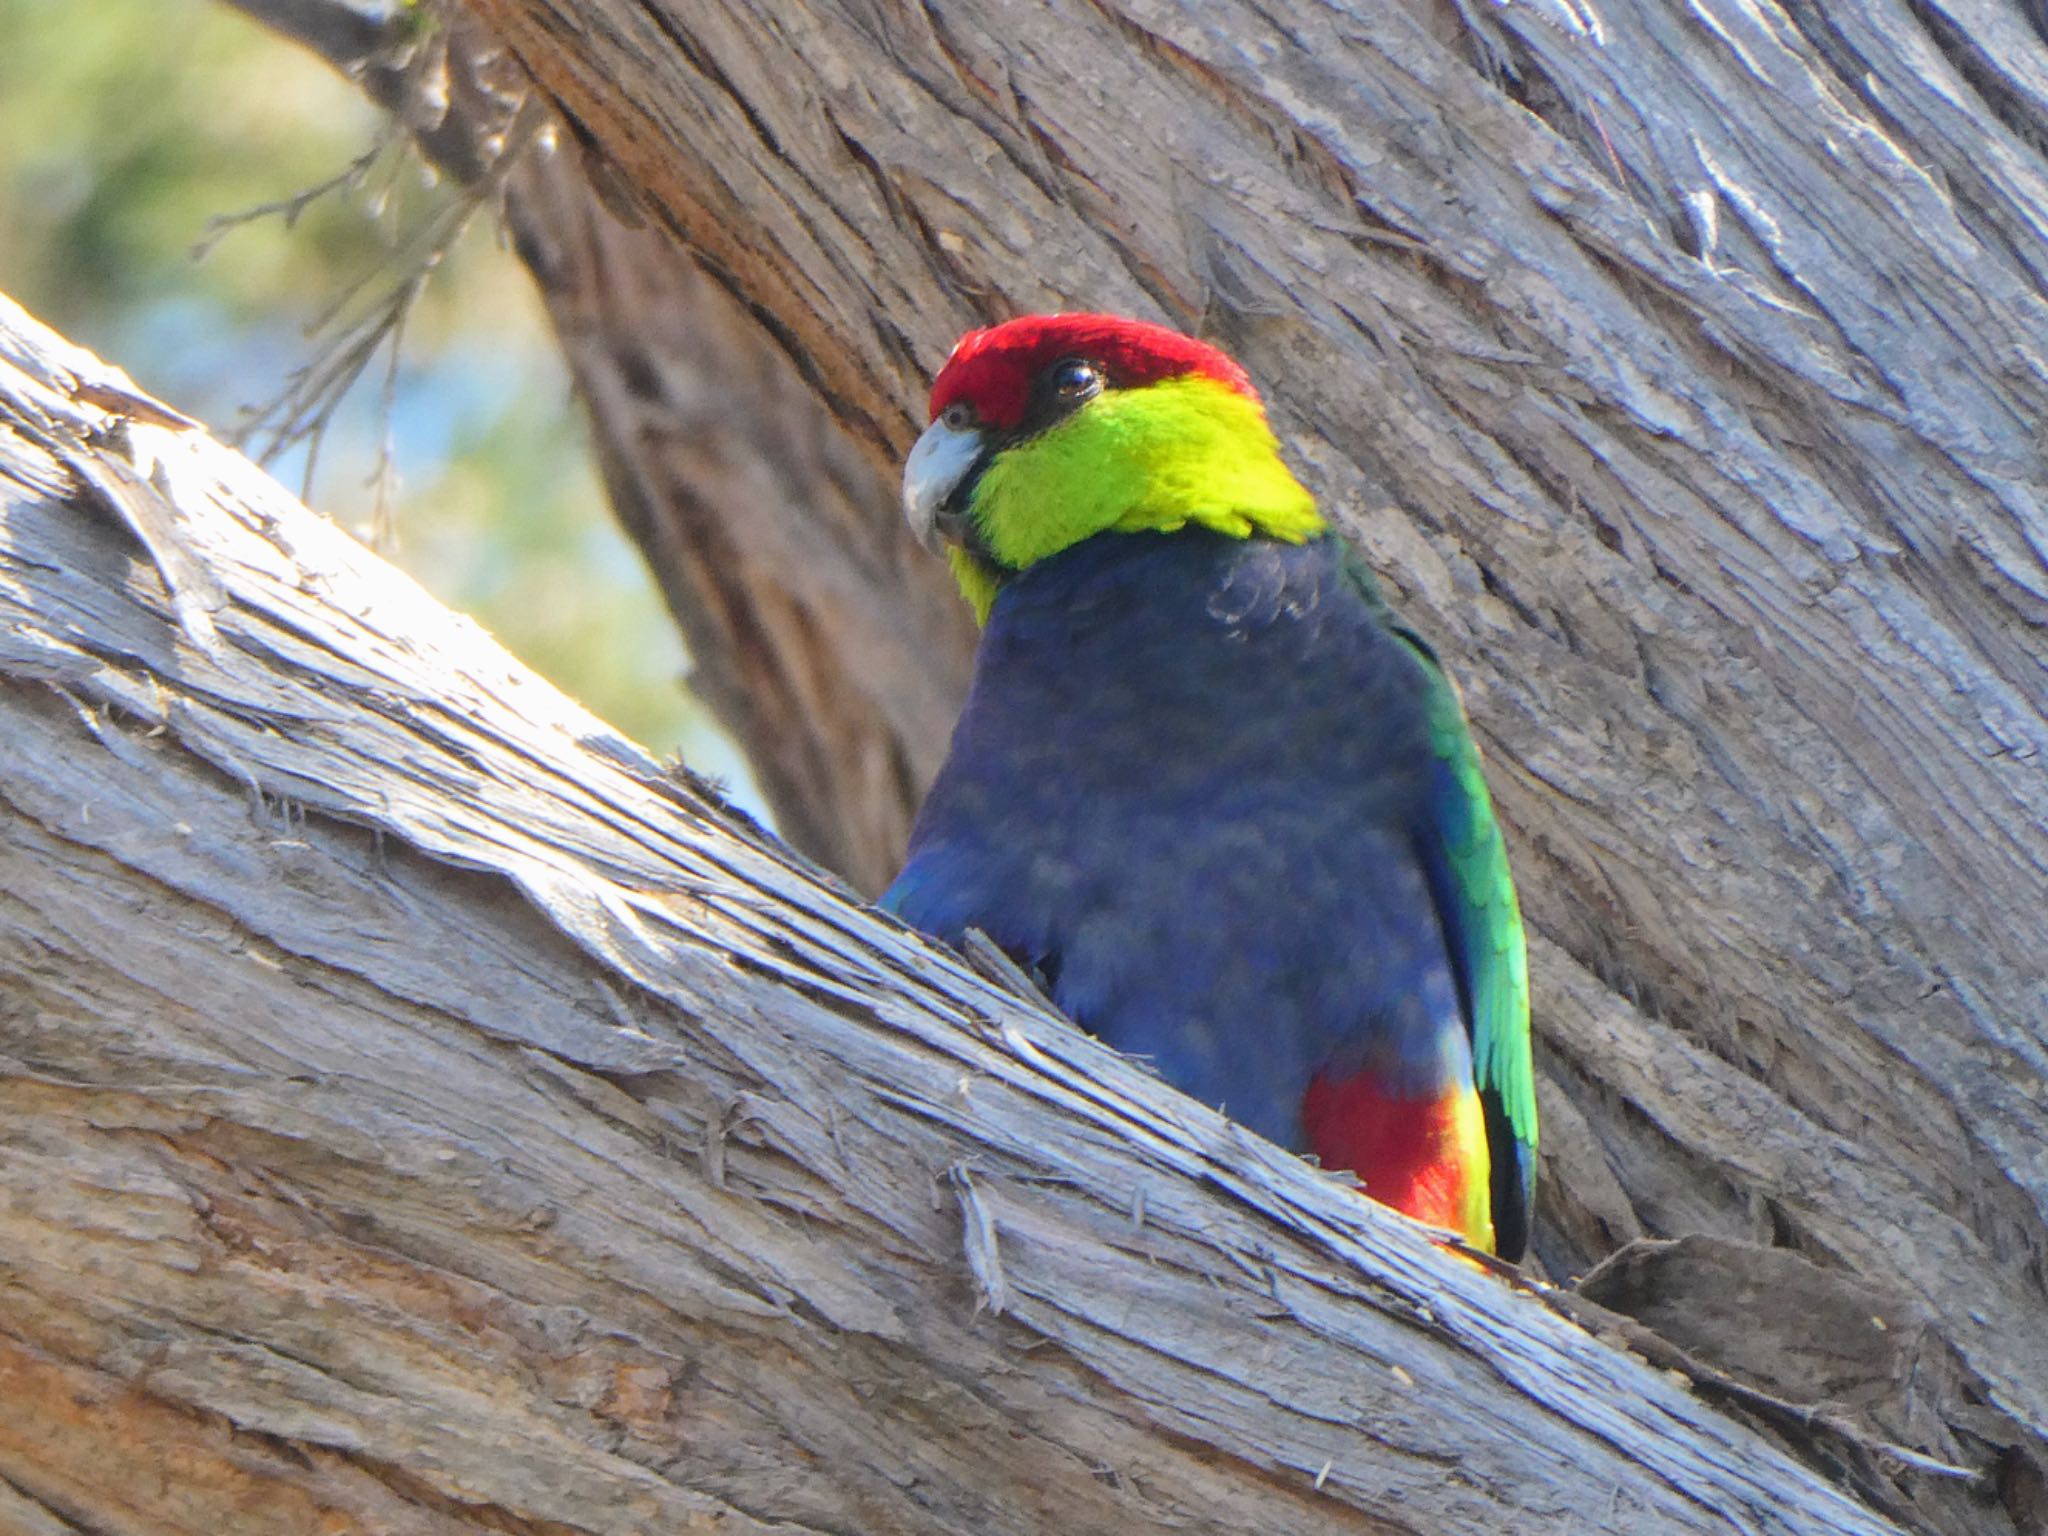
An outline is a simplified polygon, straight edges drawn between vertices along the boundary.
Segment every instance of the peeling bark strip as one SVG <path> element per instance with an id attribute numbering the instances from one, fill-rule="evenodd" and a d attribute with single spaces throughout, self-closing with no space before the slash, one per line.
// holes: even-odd
<path id="1" fill-rule="evenodd" d="M 1895 1529 L 1675 1383 L 1502 1284 L 827 887 L 532 676 L 483 636 L 199 432 L 106 415 L 80 386 L 127 381 L 0 307 L 0 1166 L 0 1518 L 23 1530 L 763 1532 L 1873 1532 Z M 201 647 L 117 510 L 63 467 L 83 453 L 126 466 L 224 600 Z"/>

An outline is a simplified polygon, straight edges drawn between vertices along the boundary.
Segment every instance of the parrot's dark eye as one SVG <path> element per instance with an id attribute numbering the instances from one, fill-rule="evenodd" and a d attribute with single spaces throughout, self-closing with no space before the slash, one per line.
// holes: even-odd
<path id="1" fill-rule="evenodd" d="M 1050 375 L 1053 391 L 1062 401 L 1075 402 L 1087 399 L 1100 392 L 1104 384 L 1100 371 L 1094 364 L 1083 358 L 1067 358 L 1054 365 Z"/>
<path id="2" fill-rule="evenodd" d="M 950 431 L 961 432 L 972 430 L 975 424 L 975 413 L 973 407 L 963 401 L 956 401 L 945 408 L 939 418 L 941 424 Z"/>

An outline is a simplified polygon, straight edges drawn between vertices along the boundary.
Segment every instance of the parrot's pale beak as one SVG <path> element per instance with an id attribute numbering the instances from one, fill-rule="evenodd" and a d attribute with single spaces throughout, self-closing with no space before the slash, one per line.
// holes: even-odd
<path id="1" fill-rule="evenodd" d="M 971 478 L 983 455 L 985 443 L 979 430 L 951 428 L 942 421 L 934 421 L 920 436 L 906 460 L 903 479 L 903 505 L 908 522 L 921 543 L 936 554 L 946 542 L 961 542 L 970 532 L 965 508 L 950 505 Z"/>

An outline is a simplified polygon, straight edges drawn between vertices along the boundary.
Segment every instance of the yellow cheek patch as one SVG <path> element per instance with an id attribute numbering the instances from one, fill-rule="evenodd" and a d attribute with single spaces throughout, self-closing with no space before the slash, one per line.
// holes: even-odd
<path id="1" fill-rule="evenodd" d="M 1046 432 L 1001 452 L 985 470 L 975 488 L 970 509 L 986 547 L 1002 567 L 1017 571 L 1103 531 L 1174 531 L 1194 524 L 1237 538 L 1260 534 L 1300 543 L 1328 527 L 1310 496 L 1283 463 L 1260 405 L 1215 380 L 1191 375 L 1136 389 L 1107 391 Z"/>

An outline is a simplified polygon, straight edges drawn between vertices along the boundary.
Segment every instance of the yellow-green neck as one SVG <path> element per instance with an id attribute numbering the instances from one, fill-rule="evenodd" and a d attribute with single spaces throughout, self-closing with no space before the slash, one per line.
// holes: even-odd
<path id="1" fill-rule="evenodd" d="M 1240 539 L 1260 535 L 1299 544 L 1327 529 L 1309 494 L 1286 468 L 1259 403 L 1213 380 L 1193 376 L 1102 394 L 1056 426 L 1000 453 L 980 477 L 969 507 L 989 559 L 959 548 L 949 552 L 956 581 L 984 624 L 1003 579 L 1098 533 L 1169 533 L 1194 525 Z"/>

